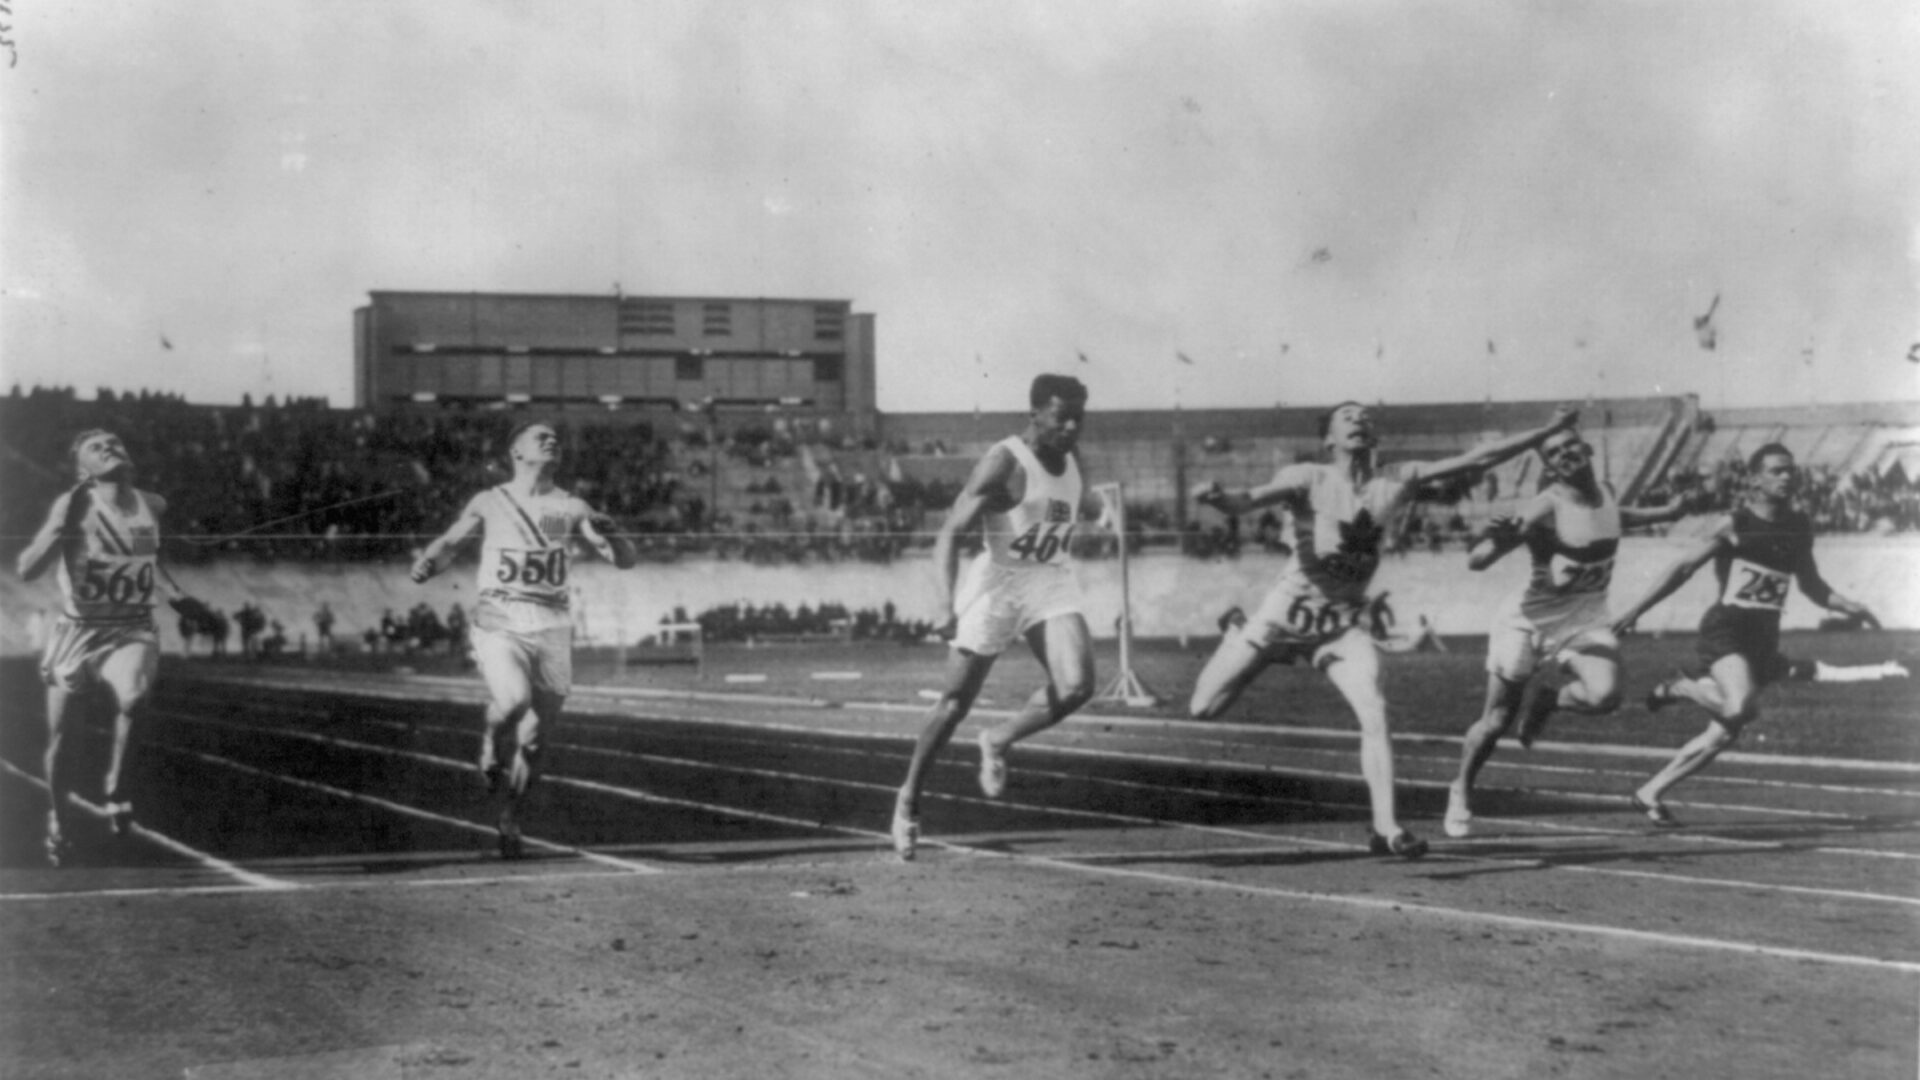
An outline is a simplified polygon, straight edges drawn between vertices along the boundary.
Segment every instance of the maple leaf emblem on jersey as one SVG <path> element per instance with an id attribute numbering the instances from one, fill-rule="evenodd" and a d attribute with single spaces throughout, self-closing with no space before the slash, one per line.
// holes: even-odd
<path id="1" fill-rule="evenodd" d="M 1381 540 L 1384 536 L 1384 527 L 1376 521 L 1368 510 L 1362 509 L 1349 521 L 1337 522 L 1340 538 L 1337 551 L 1323 558 L 1322 567 L 1332 576 L 1351 582 L 1364 582 L 1372 575 L 1379 561 Z"/>

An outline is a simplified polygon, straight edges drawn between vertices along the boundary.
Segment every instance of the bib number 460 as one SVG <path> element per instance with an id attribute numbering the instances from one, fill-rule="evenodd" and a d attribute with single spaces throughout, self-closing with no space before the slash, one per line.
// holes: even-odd
<path id="1" fill-rule="evenodd" d="M 567 578 L 566 549 L 557 547 L 544 550 L 522 551 L 502 550 L 496 573 L 497 579 L 504 584 L 518 584 L 528 586 L 564 586 Z"/>
<path id="2" fill-rule="evenodd" d="M 1042 564 L 1051 561 L 1054 556 L 1065 549 L 1071 538 L 1074 525 L 1057 523 L 1048 525 L 1035 524 L 1009 544 L 1009 549 L 1022 559 L 1031 559 Z"/>

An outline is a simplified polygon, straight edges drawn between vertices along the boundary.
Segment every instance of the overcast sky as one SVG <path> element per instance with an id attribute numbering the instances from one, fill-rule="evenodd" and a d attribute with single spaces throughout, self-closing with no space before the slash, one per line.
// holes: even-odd
<path id="1" fill-rule="evenodd" d="M 212 403 L 275 392 L 351 400 L 351 313 L 373 289 L 758 295 L 845 299 L 877 317 L 882 409 L 1020 408 L 1032 372 L 1069 369 L 1091 383 L 1096 408 L 1445 401 L 1698 392 L 1708 406 L 1920 398 L 1920 156 L 1920 7 L 1909 0 L 1705 0 L 1701 2 L 968 2 L 466 3 L 395 0 L 11 0 L 12 67 L 0 49 L 5 198 L 0 204 L 0 376 L 7 382 L 165 389 Z M 1694 333 L 1717 294 L 1712 352 Z"/>

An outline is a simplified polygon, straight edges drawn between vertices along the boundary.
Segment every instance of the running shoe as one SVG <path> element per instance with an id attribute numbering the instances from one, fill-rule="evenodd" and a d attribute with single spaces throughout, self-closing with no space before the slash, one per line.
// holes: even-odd
<path id="1" fill-rule="evenodd" d="M 134 807 L 130 800 L 122 796 L 110 795 L 104 806 L 113 834 L 117 837 L 125 837 L 129 835 L 133 824 Z"/>
<path id="2" fill-rule="evenodd" d="M 1630 796 L 1630 804 L 1632 808 L 1644 815 L 1654 826 L 1661 828 L 1683 828 L 1683 823 L 1679 821 L 1663 803 L 1650 803 L 1643 799 L 1637 791 Z"/>
<path id="3" fill-rule="evenodd" d="M 524 840 L 517 823 L 503 820 L 497 825 L 499 853 L 503 860 L 516 861 L 525 857 Z"/>
<path id="4" fill-rule="evenodd" d="M 71 864 L 74 859 L 74 849 L 72 843 L 63 834 L 57 819 L 51 812 L 48 816 L 44 845 L 45 855 L 49 864 L 56 868 Z"/>
<path id="5" fill-rule="evenodd" d="M 912 861 L 915 857 L 920 834 L 920 820 L 896 812 L 891 825 L 891 838 L 894 850 L 903 861 Z"/>
<path id="6" fill-rule="evenodd" d="M 1465 838 L 1471 835 L 1473 816 L 1464 799 L 1450 795 L 1448 806 L 1443 823 L 1445 834 L 1451 838 Z"/>
<path id="7" fill-rule="evenodd" d="M 1007 765 L 1003 749 L 992 744 L 989 731 L 982 731 L 977 738 L 981 756 L 978 779 L 981 790 L 989 798 L 999 798 L 1004 792 L 1007 781 Z"/>
<path id="8" fill-rule="evenodd" d="M 1410 860 L 1421 858 L 1428 853 L 1429 846 L 1426 841 L 1415 836 L 1405 829 L 1401 829 L 1390 839 L 1375 832 L 1369 831 L 1369 853 L 1379 856 L 1393 855 Z"/>

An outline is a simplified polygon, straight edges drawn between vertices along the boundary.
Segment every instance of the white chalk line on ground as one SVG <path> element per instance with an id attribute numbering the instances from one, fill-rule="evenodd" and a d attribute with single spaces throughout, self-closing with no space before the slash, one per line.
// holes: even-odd
<path id="1" fill-rule="evenodd" d="M 846 710 L 928 715 L 928 705 L 879 701 L 846 701 L 775 694 L 592 685 L 576 685 L 570 699 L 637 700 L 774 706 L 787 709 Z M 306 692 L 331 693 L 404 701 L 412 699 L 405 686 L 429 686 L 453 693 L 458 701 L 483 701 L 484 689 L 471 677 L 416 675 L 404 677 L 404 685 L 342 684 L 286 673 L 223 673 L 196 673 L 196 678 Z M 1210 731 L 1262 736 L 1297 736 L 1358 742 L 1359 734 L 1354 727 L 1331 728 L 1128 716 L 1082 711 L 1065 722 L 1075 726 L 1096 723 L 1125 728 L 1152 727 L 1187 738 Z M 1732 750 L 1720 754 L 1717 761 L 1728 764 L 1814 768 L 1920 775 L 1920 762 L 1891 761 L 1777 754 Z M 1674 749 L 1603 743 L 1573 743 L 1547 740 L 1535 743 L 1533 751 L 1668 760 Z M 1394 743 L 1460 745 L 1462 737 L 1394 731 Z M 1005 720 L 1018 715 L 1018 709 L 977 705 L 969 715 Z M 688 723 L 728 723 L 714 718 L 680 717 Z M 884 733 L 866 732 L 864 737 L 882 737 Z M 914 731 L 898 737 L 914 738 Z"/>
<path id="2" fill-rule="evenodd" d="M 1569 933 L 1782 959 L 1813 961 L 1846 966 L 1920 973 L 1920 963 L 1765 945 L 1755 943 L 1520 916 L 1368 896 L 1314 892 L 1063 860 L 1058 857 L 1008 852 L 950 841 L 929 841 L 927 847 L 942 847 L 969 855 L 1070 871 L 1223 890 L 1265 897 L 1374 910 L 1402 912 L 1543 931 Z M 663 802 L 722 815 L 783 822 L 798 826 L 886 840 L 885 834 L 872 830 L 808 821 L 693 800 L 671 799 L 632 789 L 576 779 L 573 784 L 648 802 Z M 419 757 L 465 769 L 465 763 L 373 745 L 222 721 L 198 721 L 270 734 L 313 737 L 378 753 Z M 1272 840 L 1264 834 L 1175 822 L 1176 828 Z M 1099 816 L 1163 827 L 1168 824 L 1090 811 L 1068 811 L 1084 816 Z M 819 778 L 754 769 L 759 774 L 794 776 L 817 782 Z M 1349 847 L 1344 845 L 1302 840 L 1317 847 Z M 1035 811 L 1060 813 L 1056 808 L 1030 807 Z M 459 884 L 472 884 L 474 879 L 459 879 Z M 521 875 L 511 880 L 521 880 L 538 875 Z M 1747 886 L 1771 891 L 1772 886 Z"/>
<path id="3" fill-rule="evenodd" d="M 150 747 L 161 751 L 194 758 L 203 762 L 287 785 L 370 806 L 403 816 L 412 817 L 449 827 L 490 836 L 498 835 L 494 827 L 330 785 L 258 768 L 223 756 L 151 742 Z M 544 839 L 524 833 L 522 839 L 526 846 L 561 854 L 576 855 L 601 865 L 631 873 L 651 874 L 665 872 L 659 868 Z M 447 759 L 439 759 L 450 765 L 460 765 Z"/>
<path id="4" fill-rule="evenodd" d="M 218 857 L 191 847 L 133 821 L 129 827 L 130 834 L 145 840 L 210 870 L 232 877 L 249 889 L 264 890 L 285 890 L 299 888 L 297 884 L 254 873 Z M 45 780 L 21 769 L 9 761 L 0 758 L 0 769 L 27 781 L 44 791 L 48 788 Z M 69 792 L 68 802 L 103 820 L 110 817 L 105 809 Z"/>
<path id="5" fill-rule="evenodd" d="M 1670 882 L 1680 884 L 1920 906 L 1920 898 L 1807 886 L 1709 878 L 1699 876 L 1603 867 L 1565 865 L 1546 860 L 1507 856 L 1454 856 L 1436 852 L 1436 860 L 1492 862 L 1514 867 Z M 708 761 L 556 741 L 553 745 L 573 753 L 788 782 L 892 793 L 891 785 L 826 777 L 791 771 L 716 764 Z M 1095 810 L 1009 802 L 928 792 L 927 797 L 1022 812 L 1086 817 L 1140 828 L 1173 828 L 1271 843 L 1276 837 L 1270 832 Z M 617 785 L 551 774 L 545 779 L 614 796 L 711 811 L 717 804 L 671 798 Z M 315 741 L 361 751 L 420 758 L 438 763 L 457 764 L 448 759 L 314 733 L 269 729 L 267 733 Z M 1106 785 L 1236 801 L 1314 803 L 1189 788 L 1171 788 L 1134 781 L 1101 780 Z M 729 815 L 807 828 L 839 828 L 820 821 L 728 807 Z M 1361 845 L 1288 835 L 1295 849 L 1354 850 Z M 464 732 L 436 724 L 412 724 L 412 728 L 456 736 Z M 1588 828 L 1585 834 L 1618 837 L 1643 834 Z M 1084 780 L 1083 775 L 1025 770 L 1030 774 Z M 261 730 L 227 721 L 193 721 L 246 730 Z M 369 721 L 383 727 L 397 722 Z M 863 835 L 873 835 L 865 830 L 852 830 Z M 1757 846 L 1779 848 L 1771 843 Z"/>
<path id="6" fill-rule="evenodd" d="M 1903 903 L 1918 902 L 1908 897 L 1784 884 L 1757 885 L 1747 880 L 1733 881 L 1686 875 L 1582 866 L 1568 866 L 1507 856 L 1478 856 L 1482 858 L 1524 867 L 1745 889 L 1758 888 L 1809 895 Z M 1153 792 L 1279 805 L 1360 807 L 1365 804 L 1289 799 L 1251 793 L 1224 792 L 1208 788 L 1176 787 L 1074 773 L 1024 769 L 1028 775 Z M 707 769 L 800 783 L 829 784 L 871 790 L 892 791 L 889 786 L 774 770 L 755 770 L 657 754 L 641 754 L 572 743 L 555 743 L 570 750 L 592 754 L 612 754 L 693 769 Z M 1821 846 L 1796 846 L 1777 841 L 1752 841 L 1717 836 L 1662 833 L 1662 838 L 1681 843 L 1717 844 L 1749 849 L 1881 858 L 1920 858 L 1901 853 Z M 1584 836 L 1635 837 L 1648 835 L 1645 829 L 1629 830 L 1488 817 L 1480 817 L 1481 824 L 1503 823 L 1553 832 L 1573 832 Z M 403 729 L 429 730 L 456 736 L 465 732 L 443 725 L 362 718 L 361 723 Z M 1109 815 L 1109 819 L 1148 825 L 1171 825 L 1203 829 L 1220 828 L 1153 818 L 1127 818 Z M 1071 808 L 1028 806 L 1031 811 L 1101 816 L 1104 812 Z M 1352 845 L 1297 837 L 1300 846 L 1351 849 Z M 879 756 L 866 751 L 808 747 L 814 752 L 865 757 Z M 573 724 L 630 730 L 627 724 L 575 720 Z M 1272 833 L 1231 830 L 1228 835 L 1272 840 Z M 1074 752 L 1095 756 L 1115 756 L 1081 749 Z M 1008 806 L 1005 802 L 989 803 L 967 800 L 982 805 Z M 769 744 L 758 742 L 749 744 L 761 749 Z M 947 762 L 942 765 L 962 769 L 957 763 Z M 959 798 L 931 793 L 935 798 Z M 1359 778 L 1341 775 L 1343 781 Z"/>

